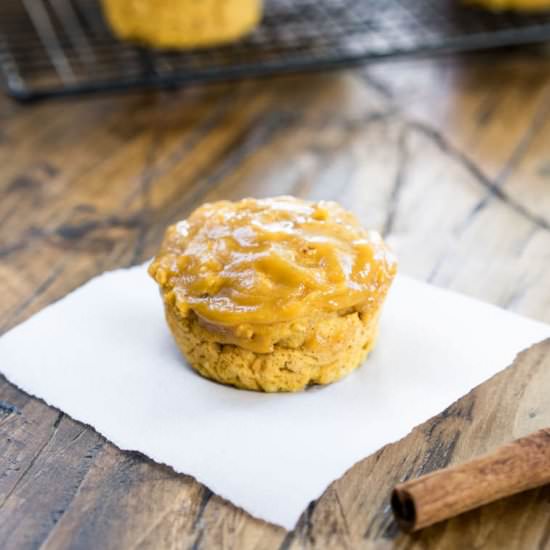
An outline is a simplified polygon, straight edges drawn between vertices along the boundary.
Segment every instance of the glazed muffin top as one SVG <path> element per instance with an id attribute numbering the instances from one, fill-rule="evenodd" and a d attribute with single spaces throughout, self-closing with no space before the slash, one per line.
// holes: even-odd
<path id="1" fill-rule="evenodd" d="M 166 302 L 175 305 L 180 315 L 185 316 L 192 312 L 209 325 L 234 326 L 286 323 L 318 313 L 346 313 L 352 310 L 365 312 L 377 310 L 396 272 L 396 261 L 376 232 L 363 229 L 355 216 L 333 202 L 309 202 L 286 196 L 267 199 L 245 199 L 238 202 L 221 201 L 205 204 L 193 212 L 188 219 L 171 226 L 167 229 L 161 249 L 149 268 L 149 272 L 161 287 Z"/>

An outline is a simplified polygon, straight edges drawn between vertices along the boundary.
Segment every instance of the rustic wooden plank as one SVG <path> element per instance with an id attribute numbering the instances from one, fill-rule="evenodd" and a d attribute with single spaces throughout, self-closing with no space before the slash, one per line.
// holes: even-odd
<path id="1" fill-rule="evenodd" d="M 181 217 L 203 200 L 291 193 L 306 197 L 337 199 L 360 215 L 366 224 L 383 230 L 399 256 L 402 271 L 550 322 L 550 220 L 547 198 L 550 84 L 545 57 L 507 54 L 503 56 L 473 57 L 402 63 L 342 73 L 225 85 L 175 92 L 152 92 L 22 107 L 0 99 L 0 331 L 8 329 L 105 269 L 138 263 L 153 254 L 165 225 Z M 529 351 L 513 369 L 507 370 L 405 438 L 359 463 L 305 511 L 296 530 L 290 533 L 257 520 L 220 499 L 189 477 L 178 475 L 134 453 L 122 453 L 94 432 L 0 381 L 0 539 L 6 548 L 123 548 L 127 547 L 178 548 L 422 547 L 448 548 L 463 538 L 467 546 L 533 546 L 550 544 L 549 495 L 546 489 L 519 495 L 411 537 L 400 536 L 388 512 L 387 497 L 392 482 L 470 457 L 550 422 L 544 397 L 550 390 L 547 344 Z"/>

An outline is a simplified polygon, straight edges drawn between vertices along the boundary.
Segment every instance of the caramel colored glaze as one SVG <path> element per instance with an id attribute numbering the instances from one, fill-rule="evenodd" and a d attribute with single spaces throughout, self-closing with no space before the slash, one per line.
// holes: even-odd
<path id="1" fill-rule="evenodd" d="M 194 211 L 189 218 L 168 228 L 160 251 L 148 271 L 161 287 L 165 303 L 175 305 L 180 316 L 196 315 L 205 328 L 218 335 L 221 343 L 232 343 L 257 352 L 270 352 L 276 341 L 292 333 L 295 328 L 313 324 L 327 315 L 346 314 L 356 311 L 361 315 L 376 315 L 396 272 L 396 262 L 377 232 L 363 229 L 355 217 L 334 202 L 311 203 L 287 196 L 268 199 L 245 199 L 239 202 L 222 201 L 206 204 Z"/>

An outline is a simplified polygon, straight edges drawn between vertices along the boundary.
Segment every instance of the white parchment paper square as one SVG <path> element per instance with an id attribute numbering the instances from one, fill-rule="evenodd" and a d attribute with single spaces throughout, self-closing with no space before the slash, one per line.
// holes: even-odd
<path id="1" fill-rule="evenodd" d="M 157 288 L 142 266 L 103 274 L 44 310 L 0 338 L 0 371 L 14 384 L 97 430 L 122 449 L 136 450 L 206 484 L 209 488 L 254 515 L 291 529 L 306 505 L 353 464 L 388 443 L 403 437 L 416 425 L 434 415 L 475 386 L 511 363 L 517 352 L 550 335 L 550 327 L 473 300 L 399 275 L 385 304 L 378 345 L 363 367 L 337 384 L 300 393 L 271 395 L 237 390 L 212 383 L 196 375 L 182 360 L 166 327 Z"/>

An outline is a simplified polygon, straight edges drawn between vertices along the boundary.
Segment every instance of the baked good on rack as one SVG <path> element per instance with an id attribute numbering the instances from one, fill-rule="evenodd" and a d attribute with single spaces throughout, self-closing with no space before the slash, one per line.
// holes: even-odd
<path id="1" fill-rule="evenodd" d="M 159 253 L 149 267 L 149 273 L 160 286 L 168 324 L 180 349 L 192 367 L 205 377 L 241 388 L 272 392 L 301 390 L 311 384 L 326 384 L 338 380 L 361 364 L 375 343 L 380 310 L 396 271 L 395 259 L 376 232 L 365 230 L 354 216 L 334 202 L 308 202 L 291 197 L 277 197 L 270 199 L 245 199 L 238 202 L 222 201 L 204 205 L 193 212 L 188 219 L 168 227 Z"/>
<path id="2" fill-rule="evenodd" d="M 550 0 L 468 0 L 468 3 L 479 5 L 495 11 L 501 11 L 510 10 L 531 12 L 538 11 L 542 11 L 550 9 Z"/>
<path id="3" fill-rule="evenodd" d="M 250 32 L 260 21 L 262 4 L 260 0 L 102 0 L 103 10 L 107 20 L 115 34 L 122 39 L 133 41 L 160 48 L 191 48 L 217 45 L 236 40 Z"/>

